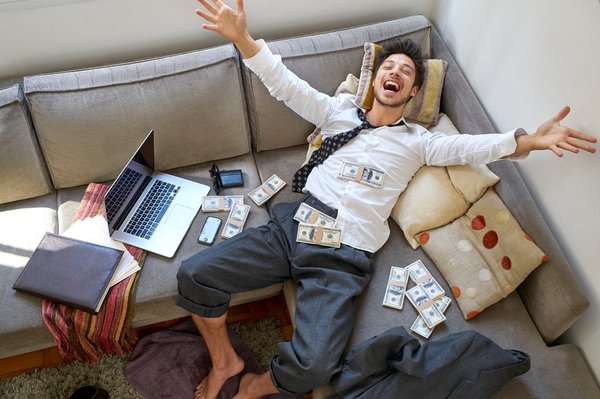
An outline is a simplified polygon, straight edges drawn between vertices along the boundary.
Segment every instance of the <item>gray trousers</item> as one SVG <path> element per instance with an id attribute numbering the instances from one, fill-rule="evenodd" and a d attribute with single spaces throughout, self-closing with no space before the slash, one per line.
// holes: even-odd
<path id="1" fill-rule="evenodd" d="M 196 254 L 182 262 L 178 275 L 178 305 L 191 312 L 206 317 L 219 317 L 228 310 L 231 294 L 261 288 L 292 278 L 298 285 L 295 318 L 296 327 L 291 342 L 280 343 L 277 354 L 272 359 L 270 369 L 273 382 L 280 391 L 293 394 L 308 393 L 315 387 L 325 384 L 341 368 L 341 355 L 350 336 L 354 319 L 357 296 L 362 293 L 370 279 L 374 263 L 371 254 L 343 245 L 339 249 L 296 243 L 297 222 L 292 219 L 301 202 L 305 202 L 317 209 L 334 217 L 336 212 L 308 194 L 304 199 L 294 203 L 278 204 L 273 207 L 271 221 L 263 226 L 248 229 L 228 240 Z"/>

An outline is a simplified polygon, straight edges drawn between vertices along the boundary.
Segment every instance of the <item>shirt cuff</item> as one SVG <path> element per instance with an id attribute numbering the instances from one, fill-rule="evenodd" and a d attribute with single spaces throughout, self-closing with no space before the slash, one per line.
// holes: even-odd
<path id="1" fill-rule="evenodd" d="M 514 148 L 511 154 L 515 152 L 516 151 L 517 143 L 517 138 L 521 136 L 529 134 L 522 128 L 518 128 L 513 131 L 513 135 L 512 136 L 514 140 Z M 506 159 L 515 161 L 524 159 L 528 157 L 530 153 L 526 153 L 520 156 L 507 156 Z"/>
<path id="2" fill-rule="evenodd" d="M 257 54 L 252 57 L 243 59 L 244 65 L 257 74 L 257 75 L 268 70 L 273 63 L 277 58 L 282 59 L 279 55 L 274 55 L 268 47 L 263 39 L 260 39 L 256 41 L 261 47 Z"/>

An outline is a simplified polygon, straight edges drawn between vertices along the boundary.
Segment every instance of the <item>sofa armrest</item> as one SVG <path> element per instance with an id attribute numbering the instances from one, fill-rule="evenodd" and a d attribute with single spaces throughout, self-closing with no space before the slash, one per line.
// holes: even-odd
<path id="1" fill-rule="evenodd" d="M 541 335 L 546 343 L 551 343 L 569 328 L 589 306 L 589 302 L 562 252 L 529 192 L 514 163 L 509 161 L 499 161 L 489 165 L 490 169 L 500 177 L 500 181 L 496 186 L 499 195 L 514 215 L 523 229 L 549 257 L 548 261 L 533 272 L 519 287 L 518 291 Z M 492 132 L 496 130 L 476 96 L 436 29 L 432 25 L 432 57 L 444 59 L 448 64 L 442 97 L 441 111 L 448 115 L 461 133 L 469 133 Z"/>

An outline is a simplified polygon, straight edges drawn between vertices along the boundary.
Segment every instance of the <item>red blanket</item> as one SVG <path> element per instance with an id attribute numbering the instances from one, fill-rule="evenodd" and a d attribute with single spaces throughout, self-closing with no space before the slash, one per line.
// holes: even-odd
<path id="1" fill-rule="evenodd" d="M 77 360 L 87 363 L 93 363 L 99 360 L 106 354 L 121 354 L 130 353 L 138 338 L 134 331 L 130 328 L 133 309 L 132 310 L 135 288 L 139 273 L 136 273 L 111 287 L 97 315 L 93 314 L 47 300 L 42 300 L 42 316 L 44 323 L 55 340 L 61 355 L 66 361 Z M 102 214 L 106 217 L 106 213 L 103 203 L 103 198 L 109 186 L 101 184 L 91 183 L 87 188 L 76 215 L 75 220 Z M 136 247 L 126 246 L 128 250 L 142 267 L 146 252 Z"/>

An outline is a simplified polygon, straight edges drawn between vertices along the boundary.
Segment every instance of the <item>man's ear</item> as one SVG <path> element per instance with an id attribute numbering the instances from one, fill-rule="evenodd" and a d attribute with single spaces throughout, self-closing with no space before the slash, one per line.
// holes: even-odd
<path id="1" fill-rule="evenodd" d="M 411 92 L 411 96 L 414 97 L 417 93 L 419 89 L 419 86 L 416 86 L 416 85 L 412 87 Z"/>

